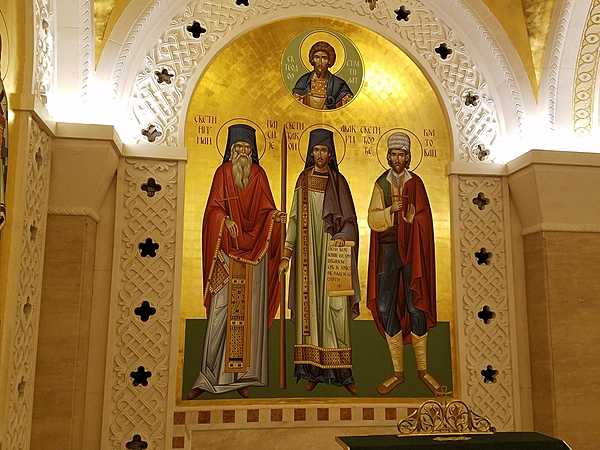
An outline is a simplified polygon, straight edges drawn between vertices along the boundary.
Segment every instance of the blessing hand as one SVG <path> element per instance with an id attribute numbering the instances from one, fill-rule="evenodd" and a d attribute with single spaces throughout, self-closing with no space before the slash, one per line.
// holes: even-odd
<path id="1" fill-rule="evenodd" d="M 231 219 L 226 217 L 225 221 L 225 225 L 227 228 L 232 238 L 235 239 L 237 238 L 239 231 L 237 224 Z"/>

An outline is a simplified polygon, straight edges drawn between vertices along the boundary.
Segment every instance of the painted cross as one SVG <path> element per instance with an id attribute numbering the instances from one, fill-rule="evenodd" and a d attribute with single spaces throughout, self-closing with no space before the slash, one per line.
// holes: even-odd
<path id="1" fill-rule="evenodd" d="M 133 386 L 137 386 L 141 384 L 143 386 L 148 386 L 148 379 L 152 375 L 150 371 L 146 371 L 143 366 L 139 366 L 137 370 L 130 373 L 130 377 L 132 378 L 132 382 Z"/>
<path id="2" fill-rule="evenodd" d="M 477 196 L 478 197 L 473 198 L 472 200 L 473 204 L 477 205 L 478 209 L 480 210 L 484 210 L 485 206 L 487 206 L 490 202 L 490 201 L 485 195 L 483 192 L 479 192 Z"/>
<path id="3" fill-rule="evenodd" d="M 411 13 L 411 11 L 407 9 L 403 4 L 400 8 L 394 11 L 396 15 L 396 19 L 397 21 L 404 20 L 402 21 L 407 21 L 409 20 L 409 16 Z"/>
<path id="4" fill-rule="evenodd" d="M 440 56 L 442 60 L 446 60 L 453 52 L 453 50 L 449 48 L 448 47 L 446 43 L 441 43 L 436 49 L 435 47 L 435 52 Z"/>
<path id="5" fill-rule="evenodd" d="M 156 194 L 154 193 L 161 191 L 162 187 L 160 184 L 156 183 L 155 179 L 153 178 L 149 178 L 146 183 L 142 184 L 141 189 L 141 190 L 146 192 L 148 196 L 148 197 L 152 197 Z"/>
<path id="6" fill-rule="evenodd" d="M 155 142 L 155 140 L 161 136 L 162 136 L 162 132 L 156 128 L 158 127 L 152 124 L 147 127 L 147 128 L 142 130 L 141 134 L 146 137 L 149 142 Z"/>
<path id="7" fill-rule="evenodd" d="M 200 38 L 201 34 L 206 33 L 207 30 L 201 26 L 199 22 L 194 20 L 192 24 L 186 27 L 186 30 L 191 33 L 194 38 L 196 39 Z"/>
<path id="8" fill-rule="evenodd" d="M 154 243 L 151 238 L 147 238 L 144 243 L 139 243 L 138 247 L 140 251 L 140 255 L 143 257 L 149 256 L 151 257 L 155 257 L 156 255 L 156 251 L 159 247 L 159 243 Z"/>
<path id="9" fill-rule="evenodd" d="M 488 365 L 487 368 L 481 371 L 481 375 L 482 375 L 484 379 L 484 383 L 495 383 L 496 381 L 496 377 L 498 373 L 498 370 L 496 370 L 490 365 Z"/>
<path id="10" fill-rule="evenodd" d="M 139 434 L 135 434 L 132 438 L 132 440 L 127 443 L 126 444 L 126 449 L 129 450 L 144 450 L 148 448 L 148 446 L 147 442 L 143 441 L 140 435 Z"/>
<path id="11" fill-rule="evenodd" d="M 477 315 L 479 319 L 480 319 L 485 323 L 483 324 L 488 324 L 490 323 L 492 319 L 494 319 L 496 315 L 494 311 L 491 310 L 489 306 L 485 305 L 482 309 L 483 310 L 479 311 Z"/>
<path id="12" fill-rule="evenodd" d="M 137 306 L 134 310 L 135 315 L 139 316 L 141 320 L 141 321 L 145 322 L 149 320 L 150 316 L 154 315 L 156 312 L 156 308 L 152 307 L 148 301 L 144 300 L 138 308 Z"/>
<path id="13" fill-rule="evenodd" d="M 170 74 L 166 68 L 164 68 L 160 71 L 155 71 L 155 74 L 157 78 L 158 83 L 160 84 L 164 83 L 167 84 L 171 84 L 173 80 L 171 80 L 174 76 L 174 74 Z"/>
<path id="14" fill-rule="evenodd" d="M 487 251 L 486 249 L 482 247 L 479 251 L 475 253 L 475 257 L 477 258 L 477 264 L 480 265 L 484 265 L 482 264 L 488 265 L 490 261 L 489 260 L 492 255 L 492 253 Z"/>

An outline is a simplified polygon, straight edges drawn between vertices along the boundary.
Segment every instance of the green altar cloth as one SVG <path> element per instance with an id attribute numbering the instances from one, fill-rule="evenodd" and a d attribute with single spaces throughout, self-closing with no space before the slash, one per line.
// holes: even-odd
<path id="1" fill-rule="evenodd" d="M 445 450 L 570 450 L 569 446 L 562 441 L 539 433 L 527 432 L 497 432 L 499 433 L 480 435 L 468 434 L 457 436 L 440 435 L 428 436 L 409 435 L 400 437 L 396 435 L 354 436 L 337 437 L 336 440 L 342 448 L 350 450 L 387 450 L 396 449 L 403 450 L 407 449 L 426 450 L 432 449 Z M 469 439 L 462 440 L 446 440 L 457 437 L 461 439 L 465 437 Z"/>

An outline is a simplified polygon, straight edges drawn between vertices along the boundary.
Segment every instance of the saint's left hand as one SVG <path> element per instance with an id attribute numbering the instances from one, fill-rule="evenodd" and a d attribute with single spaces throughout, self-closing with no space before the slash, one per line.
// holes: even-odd
<path id="1" fill-rule="evenodd" d="M 345 241 L 342 239 L 335 239 L 331 241 L 332 245 L 337 247 L 341 247 L 345 246 Z"/>
<path id="2" fill-rule="evenodd" d="M 275 222 L 279 222 L 280 223 L 285 224 L 287 220 L 287 215 L 285 212 L 281 211 L 276 211 L 274 215 L 274 218 Z"/>

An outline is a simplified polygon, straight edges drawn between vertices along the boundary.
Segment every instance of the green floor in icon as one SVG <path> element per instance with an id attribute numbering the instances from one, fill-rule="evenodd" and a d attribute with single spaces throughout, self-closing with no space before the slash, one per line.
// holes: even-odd
<path id="1" fill-rule="evenodd" d="M 373 322 L 368 320 L 354 320 L 351 326 L 353 353 L 353 373 L 358 389 L 358 397 L 380 397 L 375 386 L 392 373 L 392 366 L 386 342 L 379 334 Z M 251 398 L 341 397 L 351 397 L 342 387 L 321 384 L 312 392 L 305 391 L 304 381 L 297 382 L 293 375 L 293 359 L 294 325 L 292 321 L 286 321 L 287 347 L 287 389 L 279 389 L 279 354 L 278 350 L 279 334 L 279 321 L 275 320 L 269 334 L 269 386 L 250 388 Z M 452 391 L 452 374 L 450 336 L 449 322 L 439 322 L 437 326 L 429 332 L 428 346 L 429 352 L 428 368 L 431 374 Z M 182 398 L 192 388 L 200 366 L 207 319 L 190 319 L 186 321 L 185 340 L 185 348 Z M 405 353 L 404 357 L 406 382 L 386 397 L 431 397 L 430 392 L 417 377 L 412 346 L 405 346 Z M 238 394 L 234 391 L 220 395 L 204 394 L 201 399 L 216 399 L 239 398 Z"/>

